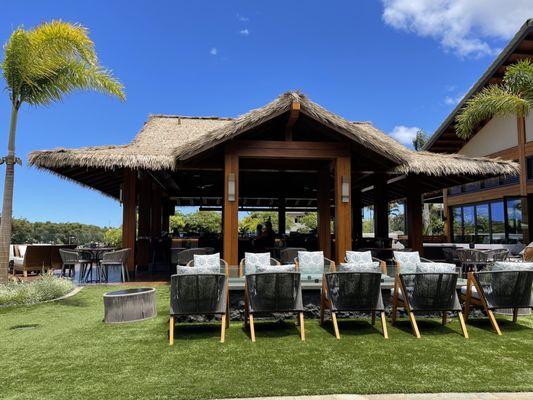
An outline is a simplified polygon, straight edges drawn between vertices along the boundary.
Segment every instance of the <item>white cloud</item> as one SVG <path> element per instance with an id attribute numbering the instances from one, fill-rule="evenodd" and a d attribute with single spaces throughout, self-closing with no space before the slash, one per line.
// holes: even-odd
<path id="1" fill-rule="evenodd" d="M 445 50 L 451 50 L 461 57 L 476 57 L 496 54 L 500 49 L 492 48 L 487 39 L 509 40 L 529 17 L 533 16 L 533 2 L 529 0 L 399 0 L 382 0 L 384 7 L 382 18 L 386 24 L 398 29 L 415 33 L 420 36 L 433 38 L 439 41 Z"/>
<path id="2" fill-rule="evenodd" d="M 245 16 L 238 13 L 236 15 L 238 20 L 242 22 L 248 22 L 249 20 L 249 18 Z"/>
<path id="3" fill-rule="evenodd" d="M 214 56 L 218 55 L 218 49 L 214 47 L 210 49 L 209 54 L 212 54 L 210 55 Z"/>
<path id="4" fill-rule="evenodd" d="M 250 32 L 247 28 L 245 28 L 239 31 L 239 33 L 243 36 L 249 36 Z"/>
<path id="5" fill-rule="evenodd" d="M 412 142 L 420 128 L 414 126 L 410 127 L 400 125 L 394 127 L 392 131 L 389 135 L 401 143 L 405 145 L 411 146 Z"/>
<path id="6" fill-rule="evenodd" d="M 445 104 L 450 105 L 457 105 L 463 98 L 465 94 L 464 92 L 463 94 L 462 94 L 455 96 L 446 96 L 444 100 Z"/>

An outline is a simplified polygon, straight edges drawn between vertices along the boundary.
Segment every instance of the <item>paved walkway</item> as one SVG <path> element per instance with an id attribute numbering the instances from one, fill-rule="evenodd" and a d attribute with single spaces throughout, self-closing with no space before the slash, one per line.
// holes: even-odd
<path id="1" fill-rule="evenodd" d="M 420 394 L 390 394 L 368 395 L 335 395 L 313 396 L 298 396 L 276 397 L 268 397 L 240 399 L 241 400 L 533 400 L 533 392 L 527 393 L 442 393 Z"/>

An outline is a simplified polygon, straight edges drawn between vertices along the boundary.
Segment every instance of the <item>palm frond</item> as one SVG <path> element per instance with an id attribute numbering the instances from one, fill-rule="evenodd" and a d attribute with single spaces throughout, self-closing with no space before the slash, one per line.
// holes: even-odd
<path id="1" fill-rule="evenodd" d="M 6 52 L 4 60 L 1 65 L 13 103 L 27 102 L 33 105 L 46 104 L 60 100 L 65 95 L 77 89 L 88 90 L 94 90 L 115 96 L 124 101 L 125 97 L 123 85 L 113 77 L 111 73 L 98 64 L 93 42 L 89 38 L 84 27 L 59 21 L 53 21 L 41 25 L 30 31 L 26 31 L 21 28 L 14 32 L 5 46 Z"/>
<path id="2" fill-rule="evenodd" d="M 459 137 L 465 139 L 469 138 L 479 125 L 497 115 L 516 115 L 523 116 L 527 114 L 531 106 L 527 100 L 518 95 L 511 92 L 506 88 L 501 86 L 493 85 L 486 88 L 469 100 L 456 118 L 456 132 Z"/>
<path id="3" fill-rule="evenodd" d="M 527 59 L 526 60 L 522 60 L 508 66 L 506 69 L 503 79 L 504 86 L 512 93 L 529 99 L 533 99 L 533 63 Z"/>

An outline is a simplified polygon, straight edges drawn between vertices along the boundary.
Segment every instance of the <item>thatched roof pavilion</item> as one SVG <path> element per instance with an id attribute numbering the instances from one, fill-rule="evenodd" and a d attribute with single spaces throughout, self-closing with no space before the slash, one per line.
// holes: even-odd
<path id="1" fill-rule="evenodd" d="M 501 159 L 471 158 L 454 154 L 437 154 L 410 150 L 367 122 L 351 122 L 325 109 L 298 92 L 287 92 L 265 106 L 251 111 L 237 118 L 196 117 L 152 115 L 130 144 L 121 145 L 35 151 L 30 154 L 29 163 L 118 199 L 122 197 L 126 217 L 130 218 L 139 206 L 139 231 L 151 229 L 142 226 L 142 209 L 152 209 L 156 202 L 169 204 L 163 208 L 163 216 L 175 205 L 191 205 L 224 210 L 224 256 L 231 262 L 236 262 L 237 211 L 249 209 L 319 209 L 322 215 L 319 233 L 322 250 L 330 251 L 328 224 L 331 213 L 335 214 L 336 258 L 341 259 L 346 248 L 351 248 L 352 232 L 354 237 L 360 234 L 360 209 L 362 205 L 375 204 L 376 219 L 385 225 L 388 200 L 407 198 L 407 206 L 413 209 L 420 205 L 421 194 L 491 176 L 518 174 L 518 164 Z M 151 198 L 149 207 L 145 204 L 151 193 L 144 193 L 144 186 L 159 189 L 158 199 Z M 135 246 L 135 233 L 129 232 L 125 221 L 125 245 Z M 416 213 L 411 212 L 410 225 L 417 224 Z M 238 187 L 229 194 L 229 180 Z M 418 240 L 413 236 L 418 228 L 411 227 L 411 240 Z M 383 225 L 377 234 L 385 234 L 388 228 Z M 412 247 L 420 246 L 413 241 Z"/>

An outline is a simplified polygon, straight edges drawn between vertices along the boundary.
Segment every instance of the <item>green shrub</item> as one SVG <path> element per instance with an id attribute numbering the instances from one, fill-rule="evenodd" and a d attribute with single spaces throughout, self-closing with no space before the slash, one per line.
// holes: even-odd
<path id="1" fill-rule="evenodd" d="M 0 285 L 0 305 L 12 305 L 33 304 L 61 297 L 73 290 L 74 284 L 69 280 L 64 278 L 60 278 L 44 275 L 34 281 L 19 283 L 12 282 Z"/>

